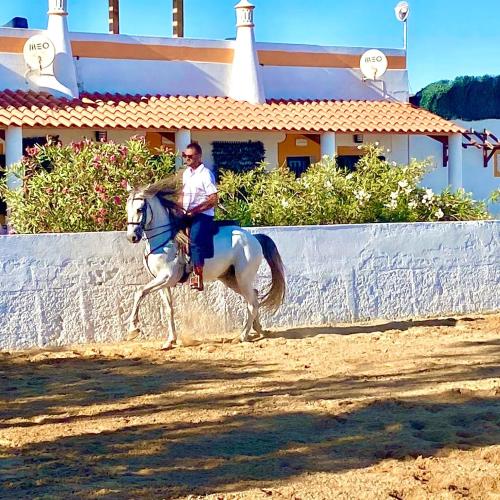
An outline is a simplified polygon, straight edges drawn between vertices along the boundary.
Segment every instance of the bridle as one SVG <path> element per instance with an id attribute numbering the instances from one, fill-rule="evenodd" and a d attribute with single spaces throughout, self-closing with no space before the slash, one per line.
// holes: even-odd
<path id="1" fill-rule="evenodd" d="M 165 247 L 175 236 L 175 229 L 179 229 L 178 225 L 174 222 L 170 222 L 159 226 L 146 229 L 147 214 L 149 209 L 151 213 L 151 219 L 148 225 L 152 225 L 154 218 L 154 213 L 147 199 L 143 197 L 134 197 L 131 201 L 144 201 L 141 220 L 139 222 L 127 221 L 127 225 L 132 225 L 139 226 L 143 231 L 142 239 L 147 239 L 156 237 L 166 233 L 171 233 L 171 235 L 161 244 L 157 246 L 144 255 L 146 260 L 149 256 L 161 248 Z M 173 216 L 169 207 L 165 206 L 161 203 L 162 207 L 168 212 L 169 220 L 174 220 Z M 160 229 L 164 229 L 162 231 L 148 236 L 146 236 L 146 231 L 149 232 Z"/>
<path id="2" fill-rule="evenodd" d="M 148 208 L 150 208 L 146 198 L 138 198 L 134 197 L 131 201 L 144 201 L 144 203 L 143 207 L 145 207 L 145 211 L 143 208 L 141 220 L 139 222 L 131 221 L 127 221 L 127 225 L 133 225 L 140 226 L 144 233 L 147 217 L 147 212 Z M 151 223 L 153 219 L 153 213 L 151 209 Z"/>

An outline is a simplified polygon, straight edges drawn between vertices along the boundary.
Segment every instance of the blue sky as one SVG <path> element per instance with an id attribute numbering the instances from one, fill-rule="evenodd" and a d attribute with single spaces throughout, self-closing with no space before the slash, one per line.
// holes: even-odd
<path id="1" fill-rule="evenodd" d="M 410 6 L 408 59 L 411 89 L 414 93 L 430 82 L 465 75 L 500 74 L 500 0 L 493 0 L 486 3 L 467 0 L 409 0 Z M 398 0 L 252 0 L 255 5 L 256 36 L 258 41 L 288 42 L 378 48 L 400 48 L 403 43 L 402 25 L 395 18 L 393 9 Z M 238 0 L 185 0 L 186 37 L 222 39 L 235 36 L 235 18 L 233 6 Z M 171 36 L 171 0 L 120 0 L 121 32 L 128 34 Z M 108 0 L 69 0 L 69 26 L 71 31 L 94 32 L 107 32 L 107 14 Z M 0 25 L 15 16 L 27 17 L 31 28 L 46 28 L 47 0 L 1 0 Z"/>

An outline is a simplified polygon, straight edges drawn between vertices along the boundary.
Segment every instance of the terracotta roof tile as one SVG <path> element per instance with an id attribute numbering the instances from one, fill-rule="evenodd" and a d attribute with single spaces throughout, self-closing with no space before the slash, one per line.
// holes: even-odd
<path id="1" fill-rule="evenodd" d="M 225 130 L 254 130 L 316 132 L 332 131 L 345 132 L 378 132 L 420 134 L 446 134 L 463 132 L 462 128 L 436 115 L 407 103 L 383 101 L 353 101 L 272 99 L 263 104 L 255 105 L 224 97 L 112 94 L 84 94 L 78 99 L 57 98 L 47 93 L 5 90 L 0 93 L 0 127 L 15 126 L 77 127 L 146 129 L 150 128 L 206 130 L 210 129 Z"/>

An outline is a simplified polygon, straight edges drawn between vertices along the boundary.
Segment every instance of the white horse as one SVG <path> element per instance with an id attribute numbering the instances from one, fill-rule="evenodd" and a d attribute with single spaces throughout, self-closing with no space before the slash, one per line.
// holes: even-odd
<path id="1" fill-rule="evenodd" d="M 131 189 L 127 202 L 127 239 L 133 243 L 138 243 L 142 238 L 146 238 L 146 248 L 144 258 L 144 264 L 154 278 L 136 292 L 132 311 L 128 321 L 128 339 L 139 336 L 138 319 L 138 308 L 145 296 L 152 292 L 160 291 L 168 313 L 168 338 L 161 348 L 170 349 L 176 341 L 173 301 L 171 288 L 185 278 L 186 258 L 183 248 L 182 240 L 185 234 L 179 231 L 183 228 L 184 210 L 174 201 L 179 196 L 172 186 L 172 180 L 168 179 L 142 188 Z M 220 226 L 214 237 L 214 258 L 206 259 L 204 269 L 204 281 L 218 280 L 241 295 L 247 303 L 248 316 L 240 336 L 240 341 L 248 341 L 252 326 L 258 334 L 263 332 L 259 319 L 259 306 L 263 306 L 274 313 L 283 301 L 285 293 L 285 279 L 282 261 L 276 246 L 271 238 L 262 234 L 253 235 L 239 226 Z M 271 284 L 259 301 L 258 292 L 252 287 L 263 257 L 265 258 L 271 270 Z"/>

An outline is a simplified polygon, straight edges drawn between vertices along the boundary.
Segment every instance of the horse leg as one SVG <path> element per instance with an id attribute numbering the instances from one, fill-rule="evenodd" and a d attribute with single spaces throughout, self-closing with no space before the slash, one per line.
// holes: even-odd
<path id="1" fill-rule="evenodd" d="M 242 289 L 240 285 L 240 292 L 243 297 L 247 303 L 247 309 L 248 313 L 247 320 L 244 326 L 240 335 L 240 339 L 242 342 L 249 341 L 250 331 L 256 320 L 260 327 L 260 323 L 258 321 L 258 309 L 259 305 L 258 301 L 257 296 L 254 289 L 250 286 Z"/>
<path id="2" fill-rule="evenodd" d="M 139 289 L 134 295 L 134 302 L 130 316 L 128 320 L 129 325 L 128 330 L 127 340 L 132 340 L 137 337 L 140 333 L 138 326 L 138 313 L 140 304 L 145 297 L 150 293 L 161 289 L 165 284 L 169 277 L 168 275 L 161 274 Z"/>
<path id="3" fill-rule="evenodd" d="M 230 268 L 226 273 L 218 279 L 226 286 L 242 296 L 247 301 L 248 317 L 240 336 L 241 341 L 248 341 L 249 334 L 252 326 L 258 334 L 263 335 L 264 331 L 260 323 L 258 312 L 259 303 L 257 290 L 240 285 L 239 283 L 244 281 L 241 275 L 237 278 L 234 271 L 234 268 Z"/>
<path id="4" fill-rule="evenodd" d="M 177 337 L 174 319 L 173 299 L 172 294 L 171 287 L 160 289 L 160 293 L 166 308 L 167 315 L 168 331 L 168 335 L 166 341 L 162 345 L 161 350 L 167 350 L 172 348 L 176 341 Z"/>
<path id="5" fill-rule="evenodd" d="M 259 316 L 259 310 L 257 306 L 257 312 L 255 317 L 253 321 L 253 327 L 256 332 L 260 335 L 264 335 L 265 331 L 262 327 Z M 255 289 L 253 289 L 257 302 L 258 304 L 258 291 Z"/>

